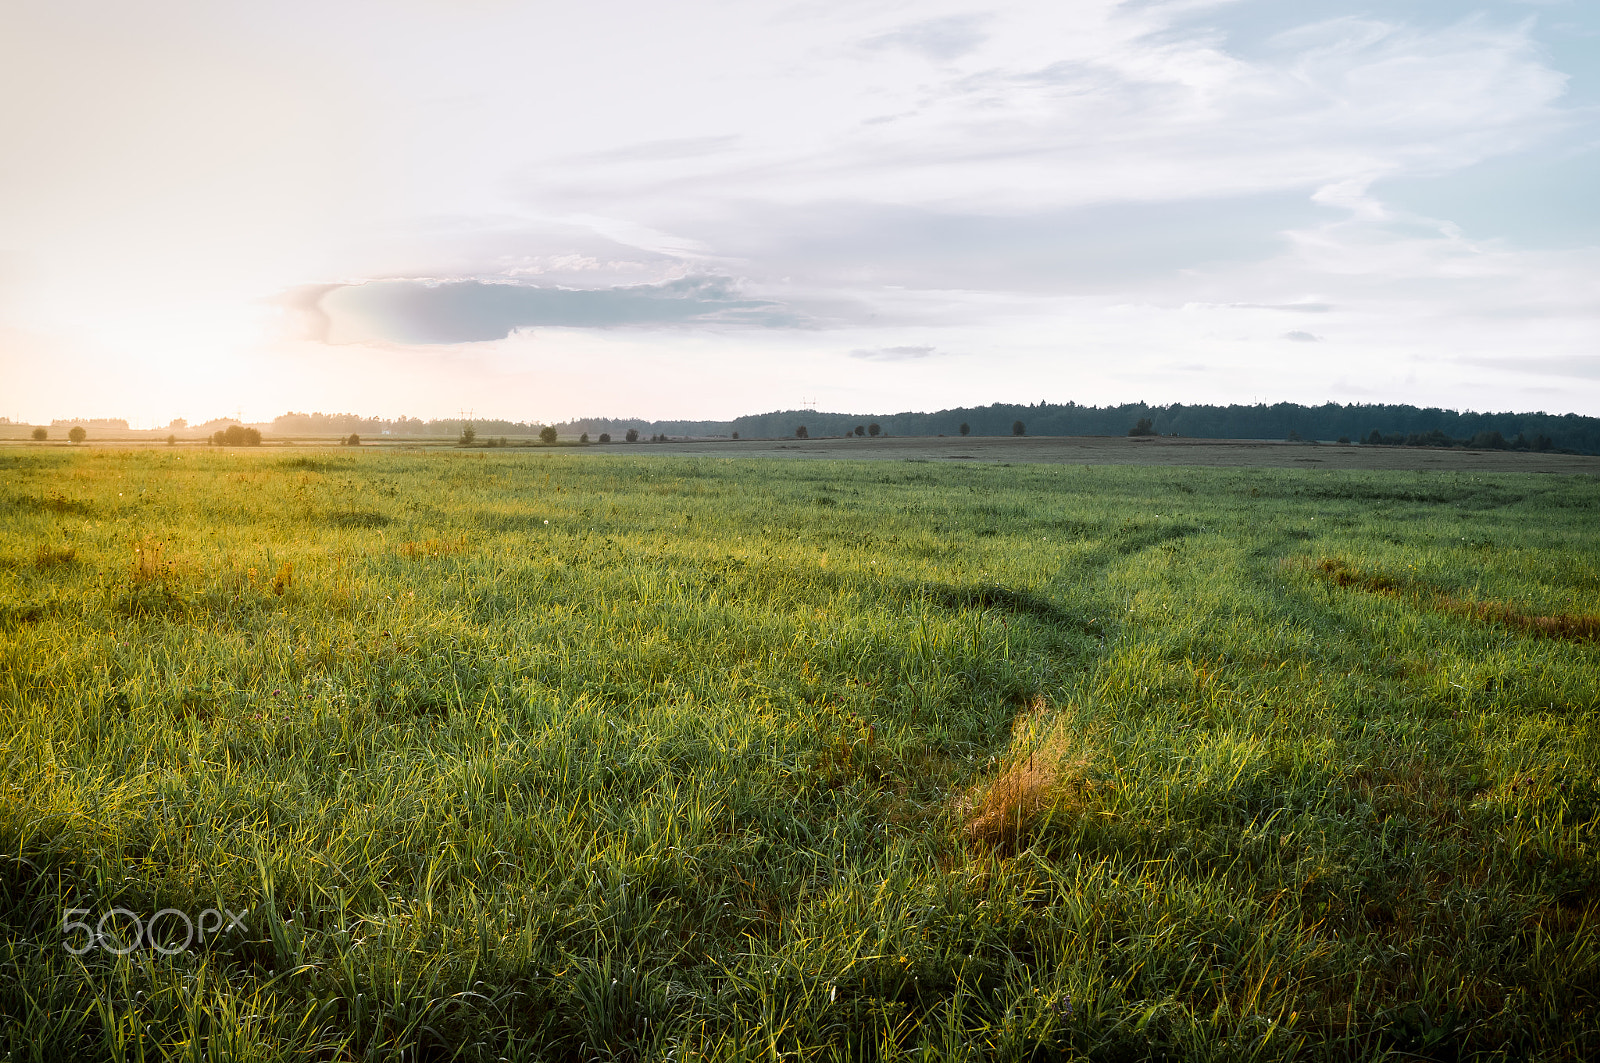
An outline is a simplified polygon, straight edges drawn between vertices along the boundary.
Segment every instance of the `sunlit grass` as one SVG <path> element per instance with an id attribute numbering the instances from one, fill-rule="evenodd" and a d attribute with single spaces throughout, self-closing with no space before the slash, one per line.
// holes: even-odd
<path id="1" fill-rule="evenodd" d="M 663 1058 L 1369 1058 L 1375 1055 L 1581 1059 L 1597 1054 L 1600 647 L 1506 618 L 1592 615 L 1600 576 L 1600 486 L 1586 478 L 1086 467 L 754 462 L 552 454 L 105 452 L 0 455 L 0 788 L 0 1047 L 19 1058 Z M 67 953 L 62 912 L 246 911 L 247 932 L 219 933 L 189 950 Z"/>

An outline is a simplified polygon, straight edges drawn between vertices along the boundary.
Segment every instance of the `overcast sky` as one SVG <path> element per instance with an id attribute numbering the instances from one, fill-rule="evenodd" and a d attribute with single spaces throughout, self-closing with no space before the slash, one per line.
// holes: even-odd
<path id="1" fill-rule="evenodd" d="M 315 409 L 393 415 L 726 417 L 815 401 L 822 409 L 879 412 L 1001 402 L 1397 401 L 1462 408 L 1600 412 L 1600 3 L 1454 0 L 962 3 L 508 2 L 489 0 L 96 2 L 9 0 L 0 10 L 0 416 L 126 416 L 142 424 Z"/>

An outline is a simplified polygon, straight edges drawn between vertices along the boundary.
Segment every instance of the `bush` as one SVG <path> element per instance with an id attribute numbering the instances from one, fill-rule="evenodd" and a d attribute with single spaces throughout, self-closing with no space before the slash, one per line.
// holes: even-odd
<path id="1" fill-rule="evenodd" d="M 74 444 L 80 444 L 87 438 L 87 431 L 81 426 L 74 426 L 69 430 L 68 435 L 69 440 Z"/>
<path id="2" fill-rule="evenodd" d="M 169 445 L 173 445 L 177 442 L 177 438 L 175 434 L 169 434 L 166 438 L 166 443 Z"/>
<path id="3" fill-rule="evenodd" d="M 1023 422 L 1017 419 L 1012 426 L 1012 435 L 1021 437 L 1025 435 L 1025 427 Z"/>
<path id="4" fill-rule="evenodd" d="M 358 434 L 352 433 L 343 441 L 344 445 L 353 446 L 359 446 L 361 441 Z"/>
<path id="5" fill-rule="evenodd" d="M 213 433 L 210 441 L 215 445 L 238 446 L 258 446 L 261 442 L 260 431 L 254 428 L 235 424 L 229 426 L 224 430 L 219 430 Z"/>
<path id="6" fill-rule="evenodd" d="M 639 437 L 639 433 L 637 429 L 629 428 L 624 437 L 626 442 L 631 443 L 637 442 Z"/>
<path id="7" fill-rule="evenodd" d="M 32 432 L 32 440 L 41 441 L 48 439 L 48 430 L 43 427 L 35 427 Z"/>
<path id="8" fill-rule="evenodd" d="M 796 428 L 795 433 L 796 438 L 804 439 L 808 437 L 808 431 L 806 425 L 801 425 Z"/>
<path id="9" fill-rule="evenodd" d="M 1336 441 L 1341 445 L 1350 445 L 1352 440 L 1347 436 L 1342 436 Z"/>
<path id="10" fill-rule="evenodd" d="M 868 434 L 873 437 L 877 437 L 880 433 L 881 429 L 877 423 L 872 423 L 868 425 Z"/>
<path id="11" fill-rule="evenodd" d="M 736 440 L 740 438 L 739 432 L 735 431 L 732 434 L 732 439 Z"/>
<path id="12" fill-rule="evenodd" d="M 609 444 L 611 441 L 611 437 L 609 433 L 603 432 L 598 436 L 598 442 L 602 444 Z"/>
<path id="13" fill-rule="evenodd" d="M 858 437 L 865 435 L 865 426 L 857 425 L 854 429 L 854 435 Z"/>
<path id="14" fill-rule="evenodd" d="M 539 436 L 541 442 L 547 445 L 554 444 L 557 440 L 557 430 L 552 426 L 546 426 L 540 429 Z"/>
<path id="15" fill-rule="evenodd" d="M 586 431 L 581 433 L 579 439 L 580 444 L 587 444 L 589 441 L 589 436 Z"/>
<path id="16" fill-rule="evenodd" d="M 1146 417 L 1139 419 L 1133 427 L 1129 429 L 1127 434 L 1131 437 L 1144 436 L 1154 436 L 1156 433 L 1153 427 L 1153 422 L 1151 418 Z"/>
<path id="17" fill-rule="evenodd" d="M 462 426 L 459 441 L 460 445 L 471 445 L 476 438 L 476 433 L 475 428 L 469 421 Z"/>
<path id="18" fill-rule="evenodd" d="M 969 424 L 963 421 L 959 426 L 959 432 L 961 436 L 966 436 L 970 434 L 971 429 Z"/>

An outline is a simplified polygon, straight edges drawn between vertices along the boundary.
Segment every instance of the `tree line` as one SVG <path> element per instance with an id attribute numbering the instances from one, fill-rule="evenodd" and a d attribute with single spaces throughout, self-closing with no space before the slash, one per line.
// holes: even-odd
<path id="1" fill-rule="evenodd" d="M 1141 402 L 1109 406 L 1043 403 L 950 408 L 941 411 L 882 414 L 852 414 L 793 409 L 746 416 L 727 421 L 582 418 L 556 424 L 476 418 L 470 421 L 479 435 L 532 437 L 553 426 L 564 440 L 583 434 L 656 439 L 665 437 L 794 438 L 803 425 L 809 438 L 871 435 L 867 426 L 876 426 L 882 435 L 907 436 L 965 435 L 990 436 L 1031 435 L 1173 435 L 1196 438 L 1293 439 L 1412 445 L 1517 446 L 1519 437 L 1528 448 L 1600 453 L 1600 418 L 1566 414 L 1461 411 L 1401 404 L 1354 404 L 1152 405 Z M 468 419 L 374 418 L 352 414 L 288 413 L 272 421 L 272 435 L 348 434 L 459 437 Z"/>

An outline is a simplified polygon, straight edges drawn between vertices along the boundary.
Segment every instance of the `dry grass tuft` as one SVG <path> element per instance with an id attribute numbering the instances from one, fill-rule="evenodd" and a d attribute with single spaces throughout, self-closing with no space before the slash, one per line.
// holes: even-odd
<path id="1" fill-rule="evenodd" d="M 1326 558 L 1314 564 L 1313 571 L 1338 586 L 1398 597 L 1409 597 L 1430 608 L 1483 622 L 1497 624 L 1538 636 L 1575 641 L 1592 641 L 1600 638 L 1600 615 L 1568 612 L 1548 615 L 1529 614 L 1505 603 L 1465 601 L 1452 595 L 1407 583 L 1387 576 L 1363 573 L 1339 559 Z"/>
<path id="2" fill-rule="evenodd" d="M 132 575 L 136 582 L 150 582 L 164 579 L 173 574 L 174 566 L 172 562 L 164 559 L 165 543 L 161 540 L 152 538 L 133 542 L 132 547 Z"/>
<path id="3" fill-rule="evenodd" d="M 76 549 L 69 545 L 57 547 L 46 543 L 38 546 L 35 557 L 36 568 L 45 569 L 60 565 L 75 563 L 77 559 Z"/>
<path id="4" fill-rule="evenodd" d="M 439 557 L 464 551 L 467 547 L 467 538 L 464 534 L 457 539 L 430 538 L 426 540 L 402 542 L 396 550 L 401 556 L 414 559 L 418 558 Z"/>
<path id="5" fill-rule="evenodd" d="M 1020 852 L 1052 816 L 1079 803 L 1089 790 L 1086 770 L 1091 762 L 1081 737 L 1067 732 L 1059 723 L 1039 738 L 1042 701 L 1035 698 L 1030 712 L 1017 718 L 1013 748 L 1020 751 L 989 784 L 968 795 L 961 803 L 964 836 L 970 848 L 1010 855 Z"/>

